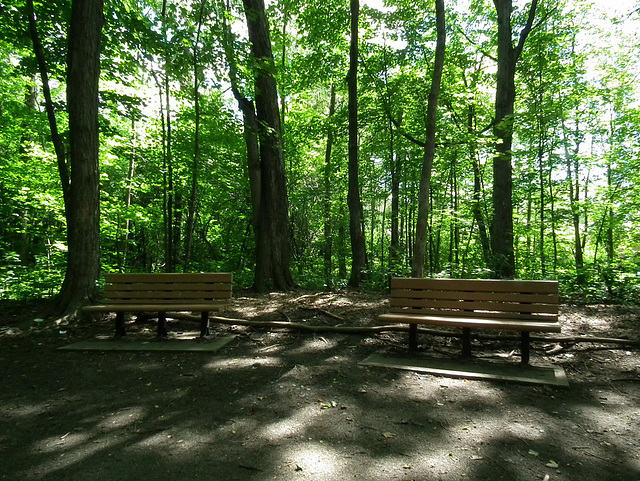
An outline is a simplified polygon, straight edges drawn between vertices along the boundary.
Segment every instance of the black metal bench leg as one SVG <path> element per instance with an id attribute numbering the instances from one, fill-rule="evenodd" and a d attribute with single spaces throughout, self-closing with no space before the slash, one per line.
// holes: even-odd
<path id="1" fill-rule="evenodd" d="M 409 327 L 409 351 L 412 352 L 417 350 L 417 324 L 410 324 Z"/>
<path id="2" fill-rule="evenodd" d="M 471 328 L 463 328 L 462 337 L 462 352 L 463 358 L 467 359 L 471 359 Z"/>
<path id="3" fill-rule="evenodd" d="M 200 336 L 201 337 L 205 337 L 210 334 L 209 324 L 209 320 L 208 311 L 203 311 L 201 314 Z"/>
<path id="4" fill-rule="evenodd" d="M 530 358 L 530 333 L 527 331 L 523 331 L 521 334 L 521 364 L 526 366 L 529 362 Z"/>
<path id="5" fill-rule="evenodd" d="M 164 338 L 168 336 L 168 334 L 166 326 L 166 313 L 164 312 L 159 312 L 157 331 L 157 337 L 160 338 Z"/>
<path id="6" fill-rule="evenodd" d="M 125 327 L 124 312 L 116 312 L 115 338 L 120 338 L 124 337 L 126 333 L 125 331 Z"/>

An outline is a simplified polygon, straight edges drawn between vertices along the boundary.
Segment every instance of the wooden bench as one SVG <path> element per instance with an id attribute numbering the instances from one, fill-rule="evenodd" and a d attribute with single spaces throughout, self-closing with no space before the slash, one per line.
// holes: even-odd
<path id="1" fill-rule="evenodd" d="M 116 312 L 115 336 L 119 338 L 125 335 L 124 312 L 158 312 L 159 318 L 157 329 L 158 338 L 167 336 L 166 323 L 166 311 L 184 311 L 201 312 L 200 336 L 204 338 L 209 332 L 209 312 L 223 310 L 229 306 L 232 293 L 233 273 L 148 273 L 132 274 L 106 274 L 105 279 L 106 284 L 102 304 L 83 307 L 83 312 Z"/>
<path id="2" fill-rule="evenodd" d="M 386 323 L 410 323 L 409 348 L 414 351 L 417 347 L 417 328 L 419 324 L 462 328 L 463 357 L 471 357 L 471 329 L 511 330 L 521 332 L 521 364 L 528 364 L 530 356 L 530 332 L 560 332 L 560 326 L 558 322 L 558 281 L 491 280 L 393 278 L 391 282 L 390 313 L 379 316 L 380 321 Z"/>

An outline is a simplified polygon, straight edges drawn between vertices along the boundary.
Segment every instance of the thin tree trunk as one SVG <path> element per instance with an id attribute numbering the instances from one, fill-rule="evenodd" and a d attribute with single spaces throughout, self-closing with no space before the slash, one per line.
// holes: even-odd
<path id="1" fill-rule="evenodd" d="M 586 281 L 584 270 L 583 247 L 580 220 L 580 210 L 579 206 L 580 196 L 580 185 L 579 178 L 580 176 L 579 163 L 577 159 L 580 149 L 581 144 L 579 134 L 579 123 L 576 122 L 575 146 L 571 152 L 568 145 L 569 139 L 566 134 L 567 128 L 563 119 L 562 123 L 564 142 L 564 147 L 567 171 L 567 180 L 569 188 L 569 198 L 573 229 L 574 251 L 574 261 L 576 272 L 576 283 L 580 286 L 584 285 Z"/>
<path id="2" fill-rule="evenodd" d="M 189 273 L 192 251 L 197 200 L 198 199 L 197 190 L 199 176 L 200 152 L 200 105 L 199 82 L 200 68 L 198 55 L 201 32 L 206 0 L 202 0 L 200 7 L 197 32 L 193 47 L 193 64 L 194 86 L 194 114 L 195 118 L 194 145 L 194 152 L 192 168 L 192 174 L 191 191 L 189 199 L 188 208 L 187 225 L 185 239 L 185 248 L 184 271 Z"/>
<path id="3" fill-rule="evenodd" d="M 412 277 L 423 277 L 426 252 L 427 228 L 427 223 L 429 215 L 429 204 L 431 184 L 431 174 L 435 151 L 435 144 L 437 113 L 437 105 L 444 63 L 446 38 L 444 0 L 435 0 L 437 37 L 433 76 L 428 98 L 425 131 L 426 135 L 422 169 L 418 198 L 418 214 L 412 263 Z"/>
<path id="4" fill-rule="evenodd" d="M 165 226 L 165 272 L 174 272 L 175 268 L 174 218 L 174 183 L 173 174 L 172 141 L 171 114 L 169 67 L 170 62 L 168 48 L 165 54 L 164 79 L 164 89 L 166 112 L 166 118 L 164 119 L 165 135 L 164 160 L 164 175 L 165 179 L 164 192 L 165 204 L 164 208 Z M 166 29 L 167 20 L 166 16 L 167 4 L 167 0 L 163 0 L 161 17 L 162 17 L 165 41 L 168 44 Z"/>
<path id="5" fill-rule="evenodd" d="M 478 227 L 478 233 L 482 250 L 484 262 L 486 267 L 491 266 L 491 245 L 486 225 L 485 218 L 482 207 L 482 194 L 483 190 L 482 185 L 482 178 L 479 160 L 477 156 L 476 141 L 472 139 L 469 145 L 469 154 L 471 158 L 474 179 L 473 198 L 473 203 L 472 207 L 474 219 Z M 467 119 L 467 130 L 469 134 L 474 134 L 475 110 L 475 106 L 472 104 L 468 106 Z"/>
<path id="6" fill-rule="evenodd" d="M 66 209 L 71 205 L 70 200 L 70 175 L 67 163 L 65 148 L 62 138 L 59 133 L 55 114 L 55 110 L 51 95 L 47 66 L 44 49 L 39 37 L 37 30 L 36 18 L 34 10 L 33 0 L 27 0 L 27 9 L 30 33 L 41 79 L 45 101 L 45 108 L 52 137 L 62 189 L 65 207 L 65 214 L 68 218 L 69 213 Z"/>
<path id="7" fill-rule="evenodd" d="M 261 176 L 260 153 L 258 134 L 258 123 L 254 103 L 241 92 L 233 43 L 233 33 L 227 21 L 226 12 L 230 11 L 230 6 L 227 2 L 226 9 L 221 15 L 223 31 L 222 40 L 226 59 L 229 66 L 229 73 L 231 90 L 243 115 L 244 138 L 247 151 L 247 164 L 250 189 L 252 212 L 252 225 L 254 236 L 258 236 L 258 221 L 260 217 L 261 187 Z"/>
<path id="8" fill-rule="evenodd" d="M 395 152 L 394 139 L 394 132 L 391 120 L 389 124 L 390 137 L 389 144 L 391 170 L 391 235 L 389 251 L 389 269 L 391 273 L 395 273 L 399 259 L 400 245 L 400 238 L 399 220 L 400 190 L 401 162 L 399 162 L 397 153 Z"/>
<path id="9" fill-rule="evenodd" d="M 119 267 L 121 269 L 126 268 L 131 223 L 128 214 L 130 208 L 133 191 L 133 179 L 135 168 L 136 147 L 135 124 L 135 120 L 132 119 L 131 127 L 133 134 L 132 143 L 132 147 L 127 174 L 127 185 L 125 193 L 125 212 L 128 216 L 125 220 L 124 234 L 124 238 L 122 250 L 122 256 Z"/>
<path id="10" fill-rule="evenodd" d="M 332 124 L 335 113 L 336 99 L 336 92 L 335 85 L 331 85 L 329 112 L 328 116 L 329 120 L 329 125 L 327 135 L 327 142 L 325 154 L 324 185 L 324 250 L 323 254 L 324 262 L 324 273 L 326 286 L 332 289 L 332 273 L 333 269 L 332 260 L 333 241 L 332 208 L 331 202 L 332 196 L 331 187 L 332 169 L 331 158 L 334 136 L 334 129 Z"/>

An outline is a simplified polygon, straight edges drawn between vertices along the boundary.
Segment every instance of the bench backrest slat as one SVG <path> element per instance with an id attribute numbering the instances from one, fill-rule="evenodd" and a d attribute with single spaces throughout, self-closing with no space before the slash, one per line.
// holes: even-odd
<path id="1" fill-rule="evenodd" d="M 558 283 L 554 281 L 488 280 L 394 278 L 391 282 L 391 312 L 444 316 L 467 317 L 484 317 L 535 320 L 546 322 L 558 322 Z"/>
<path id="2" fill-rule="evenodd" d="M 232 296 L 232 289 L 233 273 L 200 273 L 196 274 L 182 273 L 163 273 L 161 274 L 107 274 L 104 295 L 105 302 L 114 303 L 143 303 L 147 302 L 172 304 L 217 303 L 226 303 Z"/>

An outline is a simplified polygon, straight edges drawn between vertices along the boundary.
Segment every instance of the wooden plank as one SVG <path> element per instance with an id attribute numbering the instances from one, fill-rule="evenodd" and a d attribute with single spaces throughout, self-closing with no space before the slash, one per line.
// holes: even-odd
<path id="1" fill-rule="evenodd" d="M 553 314 L 558 312 L 558 304 L 534 304 L 506 303 L 475 301 L 462 301 L 446 300 L 442 301 L 436 300 L 410 299 L 390 299 L 390 307 L 401 307 L 420 308 L 426 310 L 478 311 L 476 310 L 503 312 L 524 312 L 528 313 L 537 312 L 541 312 Z M 452 315 L 457 314 L 454 311 Z"/>
<path id="2" fill-rule="evenodd" d="M 196 283 L 207 282 L 222 282 L 229 283 L 233 281 L 233 273 L 112 273 L 104 275 L 106 283 L 133 282 L 140 282 L 151 283 L 155 282 L 162 283 L 183 283 L 192 282 Z"/>
<path id="3" fill-rule="evenodd" d="M 383 367 L 406 370 L 454 378 L 473 380 L 485 380 L 506 381 L 537 385 L 549 385 L 563 387 L 569 387 L 568 379 L 562 366 L 544 367 L 524 366 L 505 363 L 492 363 L 476 361 L 471 362 L 467 361 L 420 358 L 413 358 L 395 357 L 386 353 L 374 353 L 358 364 L 362 365 Z"/>
<path id="4" fill-rule="evenodd" d="M 420 289 L 443 290 L 494 292 L 546 293 L 551 294 L 557 293 L 558 289 L 558 282 L 546 280 L 519 280 L 485 279 L 439 279 L 429 278 L 425 279 L 421 278 L 392 278 L 391 283 L 391 289 Z"/>
<path id="5" fill-rule="evenodd" d="M 222 310 L 230 304 L 226 303 L 172 303 L 162 304 L 160 303 L 146 304 L 122 302 L 116 303 L 87 306 L 83 308 L 83 312 L 149 312 L 172 311 L 187 311 L 191 312 L 212 311 Z"/>
<path id="6" fill-rule="evenodd" d="M 554 313 L 531 313 L 509 312 L 483 311 L 470 311 L 432 310 L 418 309 L 400 308 L 392 308 L 388 311 L 393 314 L 411 316 L 433 316 L 451 318 L 465 317 L 474 318 L 489 318 L 498 320 L 503 319 L 513 319 L 533 321 L 541 321 L 558 322 L 558 315 Z"/>
<path id="7" fill-rule="evenodd" d="M 471 291 L 450 290 L 446 291 L 438 290 L 418 290 L 396 289 L 391 291 L 390 295 L 391 299 L 424 299 L 470 301 L 477 301 L 482 300 L 486 301 L 507 302 L 534 303 L 558 303 L 558 294 L 540 294 L 523 293 L 501 292 Z"/>
<path id="8" fill-rule="evenodd" d="M 196 299 L 208 300 L 217 299 L 231 299 L 231 291 L 222 292 L 218 293 L 214 291 L 134 291 L 130 292 L 126 291 L 110 291 L 105 297 L 105 299 L 151 299 L 185 301 Z"/>
<path id="9" fill-rule="evenodd" d="M 128 283 L 113 283 L 105 285 L 105 293 L 116 291 L 169 291 L 189 291 L 193 290 L 195 291 L 202 290 L 218 292 L 228 292 L 232 291 L 232 284 L 228 283 L 220 283 L 216 282 L 214 283 Z"/>
<path id="10" fill-rule="evenodd" d="M 399 323 L 422 324 L 455 327 L 466 327 L 476 329 L 510 330 L 525 331 L 552 332 L 561 332 L 560 325 L 556 322 L 549 322 L 529 320 L 509 319 L 502 319 L 450 317 L 445 317 L 421 315 L 417 315 L 395 314 L 381 314 L 378 319 L 382 322 L 387 323 Z"/>
<path id="11" fill-rule="evenodd" d="M 90 340 L 82 341 L 69 345 L 58 348 L 60 350 L 73 350 L 88 351 L 92 350 L 103 351 L 156 351 L 201 352 L 216 352 L 227 345 L 236 338 L 232 335 L 217 338 L 209 342 L 195 342 L 195 335 L 190 339 L 173 339 L 158 341 L 146 341 L 138 339 L 134 340 Z"/>

